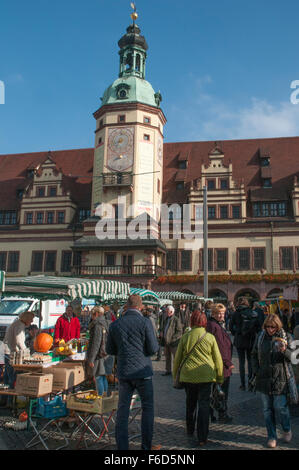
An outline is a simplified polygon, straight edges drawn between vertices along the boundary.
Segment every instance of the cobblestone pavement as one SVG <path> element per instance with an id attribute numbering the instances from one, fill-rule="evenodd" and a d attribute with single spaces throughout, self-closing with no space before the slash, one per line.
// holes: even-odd
<path id="1" fill-rule="evenodd" d="M 233 418 L 233 422 L 229 424 L 211 423 L 208 444 L 200 450 L 266 450 L 266 431 L 262 414 L 260 398 L 255 394 L 239 390 L 238 360 L 234 355 L 233 360 L 235 367 L 231 380 L 231 384 L 229 400 L 229 413 Z M 155 426 L 153 444 L 162 445 L 161 450 L 198 450 L 198 444 L 195 439 L 190 439 L 185 432 L 185 390 L 177 390 L 172 387 L 172 376 L 161 376 L 165 368 L 165 361 L 163 356 L 161 361 L 153 361 L 154 373 L 155 407 Z M 0 449 L 23 449 L 32 435 L 27 431 L 18 431 L 4 430 L 3 424 L 7 418 L 3 409 L 0 414 Z M 292 408 L 292 423 L 293 439 L 288 445 L 279 438 L 276 450 L 299 450 L 299 406 Z M 109 427 L 110 433 L 110 439 L 106 438 L 96 444 L 89 440 L 82 444 L 82 449 L 96 449 L 115 450 L 114 426 L 112 422 Z M 138 415 L 135 420 L 129 427 L 132 438 L 130 442 L 130 450 L 140 450 L 140 437 L 132 437 L 139 434 L 140 417 Z M 65 426 L 65 433 L 70 439 L 69 449 L 75 449 L 78 441 L 71 437 L 72 430 Z M 49 448 L 57 446 L 58 435 L 54 435 L 54 439 L 49 439 Z M 33 449 L 42 449 L 40 444 Z"/>

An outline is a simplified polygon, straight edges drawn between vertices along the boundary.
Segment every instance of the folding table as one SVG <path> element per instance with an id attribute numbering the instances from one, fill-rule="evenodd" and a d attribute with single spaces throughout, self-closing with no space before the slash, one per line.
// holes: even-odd
<path id="1" fill-rule="evenodd" d="M 113 417 L 117 408 L 118 396 L 114 391 L 111 396 L 103 398 L 102 401 L 97 400 L 88 404 L 78 401 L 77 397 L 80 398 L 90 392 L 83 392 L 70 397 L 67 400 L 67 407 L 72 410 L 79 423 L 77 427 L 72 433 L 71 438 L 78 434 L 80 436 L 76 447 L 79 448 L 83 439 L 87 448 L 86 437 L 86 433 L 90 433 L 94 440 L 94 442 L 100 442 L 106 434 L 110 441 L 110 438 L 108 426 L 112 419 L 113 422 Z M 99 427 L 99 420 L 101 425 Z"/>

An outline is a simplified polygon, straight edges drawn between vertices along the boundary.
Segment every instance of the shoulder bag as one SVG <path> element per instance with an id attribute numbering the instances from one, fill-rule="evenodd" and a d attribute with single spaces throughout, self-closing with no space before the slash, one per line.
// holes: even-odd
<path id="1" fill-rule="evenodd" d="M 183 389 L 184 387 L 184 383 L 179 381 L 181 370 L 185 362 L 195 348 L 202 340 L 206 335 L 207 333 L 205 332 L 196 342 L 189 352 L 184 358 L 181 362 L 178 368 L 175 379 L 174 380 L 173 387 L 176 389 Z"/>

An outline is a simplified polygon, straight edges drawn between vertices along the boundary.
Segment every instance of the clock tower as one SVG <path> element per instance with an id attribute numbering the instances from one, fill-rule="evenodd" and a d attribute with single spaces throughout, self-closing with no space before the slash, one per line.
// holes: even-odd
<path id="1" fill-rule="evenodd" d="M 92 195 L 92 214 L 101 203 L 108 203 L 116 207 L 120 197 L 127 209 L 131 206 L 131 211 L 124 216 L 127 219 L 133 218 L 145 212 L 158 222 L 160 218 L 160 207 L 162 199 L 163 175 L 163 128 L 166 122 L 164 114 L 160 107 L 162 98 L 160 92 L 155 92 L 151 85 L 145 78 L 145 71 L 148 45 L 135 21 L 137 17 L 136 10 L 131 16 L 134 22 L 127 28 L 127 32 L 119 41 L 119 76 L 105 91 L 101 100 L 101 106 L 94 114 L 96 121 L 93 182 Z"/>

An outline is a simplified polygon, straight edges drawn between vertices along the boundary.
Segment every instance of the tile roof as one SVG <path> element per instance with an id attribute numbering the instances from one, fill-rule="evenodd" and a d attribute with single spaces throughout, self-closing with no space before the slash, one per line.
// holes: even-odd
<path id="1" fill-rule="evenodd" d="M 224 154 L 223 162 L 226 167 L 232 162 L 233 180 L 239 185 L 243 180 L 247 191 L 251 190 L 251 194 L 257 198 L 261 196 L 266 198 L 269 193 L 269 199 L 285 199 L 287 193 L 292 189 L 295 175 L 299 176 L 299 137 L 235 140 L 222 141 L 218 144 Z M 203 142 L 186 142 L 164 143 L 163 194 L 163 202 L 174 203 L 182 203 L 186 201 L 191 184 L 201 176 L 201 165 L 209 165 L 209 155 L 215 148 L 215 141 L 205 141 Z M 90 205 L 91 197 L 93 162 L 94 148 L 51 151 L 51 157 L 63 174 L 63 184 L 69 189 L 75 201 L 86 207 Z M 48 151 L 32 153 L 0 155 L 0 209 L 17 209 L 20 202 L 16 196 L 17 190 L 26 188 L 31 181 L 27 176 L 27 170 L 35 168 L 46 160 L 48 156 Z M 272 189 L 262 190 L 260 156 L 266 154 L 270 156 L 272 183 Z M 185 183 L 184 189 L 176 190 L 176 183 L 181 177 Z M 179 161 L 188 159 L 188 164 L 185 170 L 179 170 Z"/>
<path id="2" fill-rule="evenodd" d="M 232 174 L 234 181 L 238 184 L 244 181 L 246 192 L 250 189 L 255 190 L 262 188 L 260 164 L 260 154 L 265 155 L 266 153 L 270 155 L 270 159 L 272 179 L 272 188 L 266 190 L 270 196 L 272 190 L 276 194 L 281 191 L 283 195 L 293 187 L 294 176 L 299 174 L 299 137 L 256 139 L 222 141 L 219 145 L 224 154 L 223 162 L 226 167 L 232 162 Z M 215 147 L 215 142 L 211 141 L 205 141 L 203 142 L 188 142 L 164 143 L 164 163 L 163 186 L 163 201 L 168 203 L 181 202 L 185 202 L 188 193 L 188 189 L 194 180 L 201 176 L 201 168 L 202 164 L 209 165 L 209 154 Z M 185 183 L 186 188 L 184 191 L 176 190 L 176 177 L 179 167 L 178 163 L 181 155 L 188 155 L 188 166 L 186 170 Z M 267 196 L 267 192 L 263 193 Z"/>
<path id="3" fill-rule="evenodd" d="M 28 178 L 27 171 L 36 168 L 44 162 L 48 157 L 48 152 L 38 152 L 32 153 L 0 155 L 0 209 L 13 210 L 19 207 L 20 201 L 16 198 L 18 189 L 24 189 L 31 183 L 32 179 Z M 76 200 L 86 205 L 90 204 L 94 149 L 80 149 L 56 151 L 51 151 L 51 159 L 55 162 L 57 167 L 64 174 L 63 181 L 66 188 L 71 190 L 72 197 Z"/>

